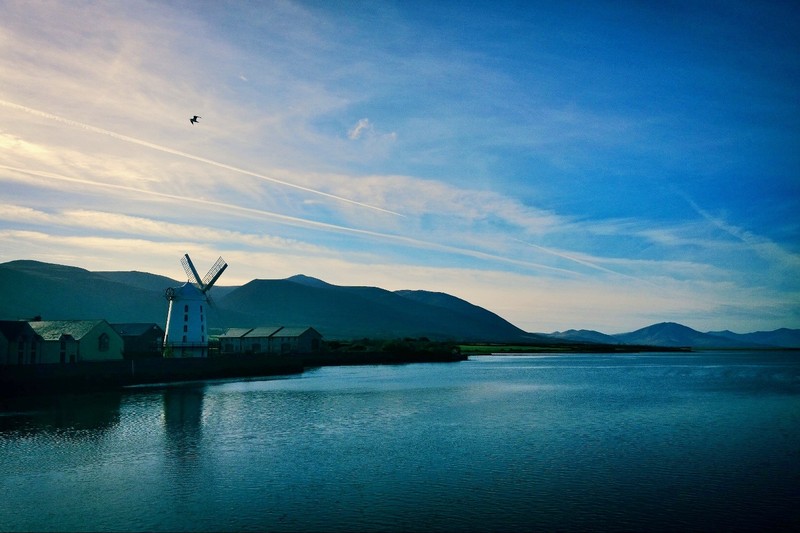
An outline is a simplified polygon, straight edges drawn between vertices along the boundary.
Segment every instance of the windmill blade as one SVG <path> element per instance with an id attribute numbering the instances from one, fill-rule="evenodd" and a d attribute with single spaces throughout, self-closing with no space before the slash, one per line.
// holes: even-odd
<path id="1" fill-rule="evenodd" d="M 221 256 L 220 256 L 203 279 L 201 289 L 203 292 L 207 292 L 219 278 L 227 267 L 228 266 Z"/>
<path id="2" fill-rule="evenodd" d="M 181 264 L 185 271 L 189 281 L 194 283 L 202 290 L 204 285 L 199 276 L 188 254 L 185 254 L 181 260 Z"/>

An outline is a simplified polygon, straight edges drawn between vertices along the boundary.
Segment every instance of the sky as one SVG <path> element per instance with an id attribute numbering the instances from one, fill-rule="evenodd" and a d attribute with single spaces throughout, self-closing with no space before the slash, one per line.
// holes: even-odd
<path id="1" fill-rule="evenodd" d="M 220 255 L 230 264 L 218 284 L 231 285 L 303 274 L 335 284 L 445 292 L 486 308 L 530 333 L 590 329 L 616 334 L 671 320 L 701 331 L 731 330 L 739 333 L 800 327 L 800 22 L 797 2 L 705 1 L 469 1 L 171 1 L 47 2 L 0 0 L 0 262 L 29 259 L 102 271 L 145 271 L 185 281 L 179 259 L 188 252 L 202 275 Z"/>

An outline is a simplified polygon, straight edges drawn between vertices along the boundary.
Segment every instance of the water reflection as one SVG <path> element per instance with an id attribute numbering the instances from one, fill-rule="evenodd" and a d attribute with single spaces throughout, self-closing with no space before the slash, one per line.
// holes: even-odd
<path id="1" fill-rule="evenodd" d="M 326 367 L 294 379 L 161 385 L 125 391 L 121 400 L 99 395 L 47 400 L 55 403 L 0 405 L 0 460 L 0 530 L 205 531 L 367 531 L 694 530 L 727 531 L 798 530 L 797 495 L 800 394 L 782 392 L 800 383 L 800 363 L 770 353 L 734 355 L 608 357 L 586 356 L 479 359 L 453 365 L 404 365 L 389 367 Z M 63 439 L 58 432 L 103 434 L 97 439 Z M 32 438 L 20 434 L 20 427 L 38 433 Z"/>
<path id="2" fill-rule="evenodd" d="M 80 439 L 96 437 L 118 425 L 120 421 L 120 407 L 122 395 L 118 392 L 78 395 L 29 396 L 16 398 L 4 398 L 0 404 L 0 434 L 31 435 L 42 433 L 58 433 L 61 438 Z"/>
<path id="3" fill-rule="evenodd" d="M 163 420 L 168 454 L 179 459 L 190 460 L 196 458 L 202 437 L 202 428 L 204 389 L 200 386 L 188 386 L 184 387 L 170 387 L 163 390 Z"/>

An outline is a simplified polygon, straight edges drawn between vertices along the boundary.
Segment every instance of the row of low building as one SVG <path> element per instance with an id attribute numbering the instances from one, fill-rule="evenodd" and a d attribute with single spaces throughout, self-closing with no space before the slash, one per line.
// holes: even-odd
<path id="1" fill-rule="evenodd" d="M 24 321 L 0 320 L 0 365 L 50 364 L 133 359 L 161 354 L 164 335 L 164 329 L 153 323 L 110 324 L 105 320 Z M 220 353 L 313 353 L 319 351 L 322 337 L 317 331 L 310 327 L 293 328 L 281 327 L 261 327 L 245 329 L 232 328 L 219 337 Z M 180 356 L 172 352 L 171 356 Z"/>
<path id="2" fill-rule="evenodd" d="M 319 351 L 322 337 L 313 327 L 259 327 L 255 328 L 229 328 L 225 334 L 219 336 L 220 350 L 223 353 L 314 353 Z"/>

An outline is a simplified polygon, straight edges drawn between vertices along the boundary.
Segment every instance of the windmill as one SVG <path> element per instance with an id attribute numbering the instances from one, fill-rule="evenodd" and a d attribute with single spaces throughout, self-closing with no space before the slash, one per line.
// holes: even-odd
<path id="1" fill-rule="evenodd" d="M 164 341 L 164 356 L 179 357 L 206 357 L 208 345 L 208 332 L 206 324 L 207 308 L 210 301 L 208 293 L 227 267 L 227 263 L 220 256 L 205 276 L 201 279 L 188 254 L 184 254 L 180 261 L 189 280 L 180 287 L 171 287 L 166 289 L 165 295 L 169 303 Z"/>

